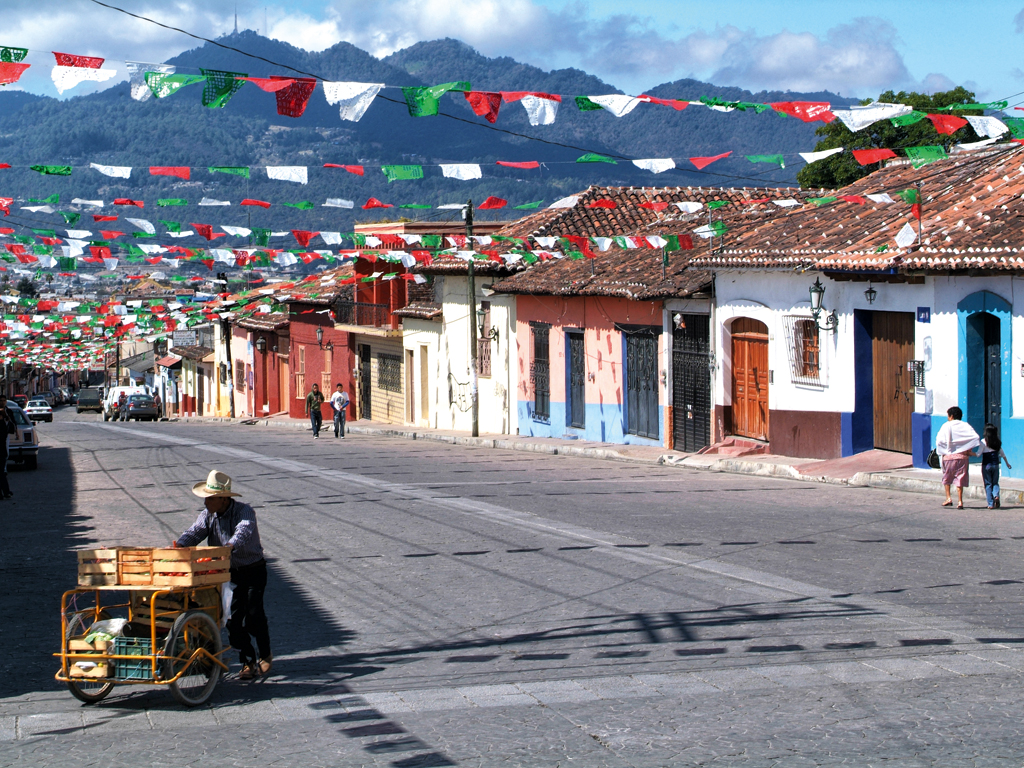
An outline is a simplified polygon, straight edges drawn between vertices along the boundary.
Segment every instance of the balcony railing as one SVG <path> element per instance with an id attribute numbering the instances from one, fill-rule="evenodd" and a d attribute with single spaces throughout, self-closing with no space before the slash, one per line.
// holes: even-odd
<path id="1" fill-rule="evenodd" d="M 392 320 L 387 304 L 367 303 L 340 299 L 335 301 L 334 306 L 335 321 L 339 324 L 348 325 L 366 326 L 380 328 L 389 328 L 393 326 Z"/>

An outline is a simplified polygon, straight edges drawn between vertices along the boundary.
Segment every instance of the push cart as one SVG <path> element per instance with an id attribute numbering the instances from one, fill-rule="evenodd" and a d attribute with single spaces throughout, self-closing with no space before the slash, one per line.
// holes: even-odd
<path id="1" fill-rule="evenodd" d="M 177 702 L 190 707 L 202 705 L 211 697 L 221 675 L 229 669 L 222 657 L 228 648 L 223 645 L 220 631 L 221 601 L 219 584 L 199 586 L 82 586 L 65 592 L 62 598 L 62 633 L 59 670 L 55 679 L 65 683 L 76 698 L 87 703 L 98 702 L 108 695 L 116 684 L 168 685 Z M 96 623 L 116 616 L 128 619 L 126 636 L 102 639 L 86 633 Z"/>

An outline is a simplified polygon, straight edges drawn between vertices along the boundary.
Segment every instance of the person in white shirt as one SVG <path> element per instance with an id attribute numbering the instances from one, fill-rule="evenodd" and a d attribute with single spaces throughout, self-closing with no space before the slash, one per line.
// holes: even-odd
<path id="1" fill-rule="evenodd" d="M 330 404 L 333 411 L 334 419 L 334 427 L 335 437 L 344 438 L 345 434 L 346 409 L 349 403 L 349 397 L 342 384 L 338 383 L 335 390 L 330 399 Z"/>
<path id="2" fill-rule="evenodd" d="M 1004 452 L 997 428 L 992 424 L 985 424 L 984 435 L 977 450 L 983 460 L 981 469 L 986 493 L 986 497 L 989 509 L 1000 508 L 999 470 L 1000 458 L 1004 461 L 1008 469 L 1012 469 Z"/>
<path id="3" fill-rule="evenodd" d="M 945 492 L 945 499 L 942 506 L 952 506 L 951 486 L 957 486 L 958 501 L 957 509 L 963 509 L 963 489 L 968 483 L 969 456 L 980 444 L 979 436 L 969 424 L 962 421 L 963 413 L 959 407 L 953 406 L 947 410 L 948 421 L 941 427 L 936 438 L 936 451 L 941 458 L 942 472 L 942 481 Z"/>

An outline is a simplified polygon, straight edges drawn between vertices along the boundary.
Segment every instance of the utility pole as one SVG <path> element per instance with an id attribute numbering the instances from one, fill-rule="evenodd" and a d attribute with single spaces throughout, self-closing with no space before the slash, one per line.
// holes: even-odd
<path id="1" fill-rule="evenodd" d="M 918 247 L 921 247 L 922 242 L 923 198 L 920 180 L 915 185 L 917 192 L 918 217 L 917 215 L 918 223 Z"/>
<path id="2" fill-rule="evenodd" d="M 226 370 L 229 406 L 229 414 L 231 418 L 235 417 L 234 381 L 233 374 L 233 366 L 231 350 L 231 327 L 227 318 L 221 318 L 222 342 L 226 351 L 226 360 L 227 358 Z"/>
<path id="3" fill-rule="evenodd" d="M 479 407 L 478 384 L 478 350 L 476 320 L 475 282 L 475 261 L 471 254 L 468 264 L 468 289 L 470 333 L 470 385 L 472 412 L 472 437 L 479 437 Z M 467 245 L 472 251 L 473 221 L 473 202 L 468 200 L 465 216 Z"/>

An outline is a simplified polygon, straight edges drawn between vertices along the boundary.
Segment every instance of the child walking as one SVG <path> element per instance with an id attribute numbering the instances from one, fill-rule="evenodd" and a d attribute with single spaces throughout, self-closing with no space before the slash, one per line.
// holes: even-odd
<path id="1" fill-rule="evenodd" d="M 989 509 L 1000 508 L 999 483 L 1000 458 L 1006 463 L 1007 469 L 1012 469 L 1001 446 L 998 430 L 993 424 L 986 424 L 978 451 L 982 460 L 982 475 Z"/>

